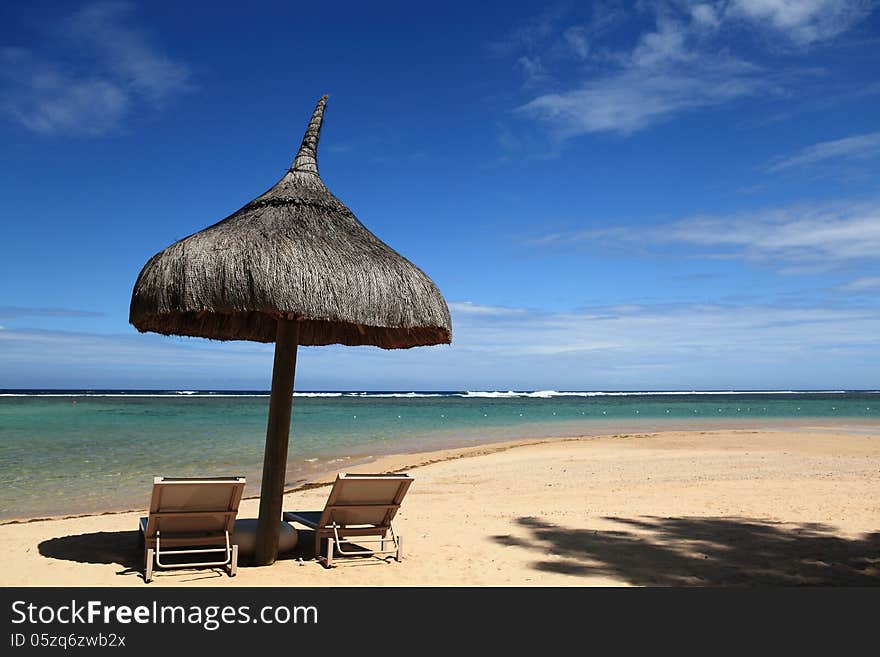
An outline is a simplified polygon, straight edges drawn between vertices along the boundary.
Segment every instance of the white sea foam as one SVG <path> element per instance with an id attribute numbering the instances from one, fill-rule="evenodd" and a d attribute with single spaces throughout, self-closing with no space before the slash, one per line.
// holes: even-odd
<path id="1" fill-rule="evenodd" d="M 551 390 L 529 391 L 509 391 L 430 392 L 352 392 L 294 392 L 294 397 L 313 398 L 355 397 L 360 398 L 419 398 L 442 397 L 478 398 L 489 399 L 579 397 L 673 396 L 698 395 L 707 396 L 740 395 L 776 395 L 845 394 L 851 391 L 839 390 L 815 390 L 811 391 L 777 390 L 675 391 L 561 391 Z M 0 397 L 60 397 L 65 398 L 96 397 L 157 398 L 174 396 L 227 398 L 270 397 L 268 392 L 247 393 L 205 392 L 186 390 L 166 392 L 31 392 L 0 393 Z M 852 391 L 864 394 L 880 394 L 880 389 L 871 391 Z"/>
<path id="2" fill-rule="evenodd" d="M 846 394 L 847 391 L 839 390 L 817 391 L 797 391 L 787 390 L 765 391 L 738 391 L 734 390 L 722 391 L 575 391 L 564 391 L 545 390 L 533 392 L 525 391 L 467 391 L 457 395 L 466 398 L 543 398 L 566 397 L 641 396 L 669 396 L 702 395 L 710 396 L 717 395 L 763 395 L 786 394 Z"/>
<path id="3" fill-rule="evenodd" d="M 455 393 L 419 393 L 415 392 L 399 393 L 383 393 L 361 392 L 352 392 L 348 393 L 345 393 L 345 396 L 352 397 L 386 398 L 414 398 L 435 397 L 454 396 Z"/>
<path id="4" fill-rule="evenodd" d="M 505 392 L 497 391 L 467 391 L 456 396 L 470 398 L 548 398 L 562 394 L 556 391 L 549 390 L 547 391 L 524 392 L 510 391 Z"/>

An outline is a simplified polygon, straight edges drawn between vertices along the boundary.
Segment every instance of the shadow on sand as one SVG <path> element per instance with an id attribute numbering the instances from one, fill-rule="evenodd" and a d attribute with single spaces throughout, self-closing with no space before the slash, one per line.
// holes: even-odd
<path id="1" fill-rule="evenodd" d="M 121 568 L 116 574 L 122 576 L 143 576 L 144 562 L 144 551 L 138 531 L 119 531 L 117 532 L 96 532 L 65 536 L 45 540 L 38 544 L 38 550 L 41 556 L 49 558 L 89 564 L 118 564 Z M 314 531 L 299 529 L 297 545 L 293 550 L 278 555 L 278 561 L 289 560 L 311 561 L 315 558 Z M 168 576 L 177 577 L 186 576 L 200 578 L 225 576 L 225 571 L 218 568 L 203 568 L 198 571 L 188 569 L 184 571 L 167 570 L 155 571 L 157 576 Z M 241 557 L 239 566 L 245 568 L 250 566 L 246 557 Z"/>
<path id="2" fill-rule="evenodd" d="M 605 518 L 623 526 L 621 530 L 570 529 L 533 517 L 521 517 L 515 522 L 527 531 L 527 537 L 495 536 L 493 540 L 504 545 L 520 547 L 550 557 L 534 562 L 536 570 L 579 576 L 607 576 L 637 585 L 662 586 L 782 586 L 823 585 L 880 586 L 880 531 L 849 539 L 835 534 L 833 527 L 815 523 L 797 524 L 772 522 L 745 518 L 643 517 L 637 519 Z"/>
<path id="3" fill-rule="evenodd" d="M 139 546 L 139 531 L 120 531 L 118 532 L 97 532 L 60 537 L 44 540 L 38 546 L 39 553 L 44 557 L 93 564 L 118 564 L 124 569 L 117 574 L 135 574 L 143 571 L 143 548 Z"/>

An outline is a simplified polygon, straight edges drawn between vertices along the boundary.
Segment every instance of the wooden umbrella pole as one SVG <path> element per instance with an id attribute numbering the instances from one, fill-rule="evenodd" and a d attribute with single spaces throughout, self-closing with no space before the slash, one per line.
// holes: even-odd
<path id="1" fill-rule="evenodd" d="M 257 566 L 272 565 L 277 557 L 286 467 L 298 339 L 298 321 L 279 318 L 277 326 L 272 382 L 264 460 L 254 561 Z"/>

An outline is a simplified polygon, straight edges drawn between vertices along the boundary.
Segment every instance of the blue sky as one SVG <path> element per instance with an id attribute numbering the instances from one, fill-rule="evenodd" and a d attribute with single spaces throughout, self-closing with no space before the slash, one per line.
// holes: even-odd
<path id="1" fill-rule="evenodd" d="M 301 348 L 296 379 L 299 389 L 757 389 L 880 388 L 880 11 L 874 2 L 836 0 L 516 3 L 468 7 L 454 3 L 255 3 L 244 13 L 240 3 L 6 2 L 0 8 L 0 223 L 0 387 L 269 388 L 272 346 L 140 335 L 126 322 L 132 285 L 145 260 L 169 244 L 223 218 L 275 183 L 289 166 L 317 98 L 330 93 L 319 156 L 323 179 L 370 230 L 429 273 L 453 310 L 453 345 L 396 352 L 341 347 Z"/>

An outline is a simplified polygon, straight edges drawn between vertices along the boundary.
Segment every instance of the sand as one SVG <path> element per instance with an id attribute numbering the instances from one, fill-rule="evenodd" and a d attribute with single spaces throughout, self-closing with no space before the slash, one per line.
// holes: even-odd
<path id="1" fill-rule="evenodd" d="M 799 585 L 880 585 L 880 432 L 801 428 L 783 431 L 687 431 L 527 441 L 441 452 L 390 457 L 356 469 L 365 473 L 404 469 L 416 479 L 394 524 L 404 542 L 405 558 L 399 563 L 373 557 L 338 560 L 339 566 L 328 570 L 312 559 L 312 534 L 302 530 L 298 548 L 269 568 L 241 567 L 236 578 L 212 569 L 158 571 L 151 586 L 438 586 Z M 137 512 L 0 524 L 0 586 L 142 586 L 142 553 L 137 546 Z M 286 494 L 284 510 L 320 509 L 326 499 L 327 486 Z M 243 500 L 239 518 L 255 518 L 257 500 Z"/>

